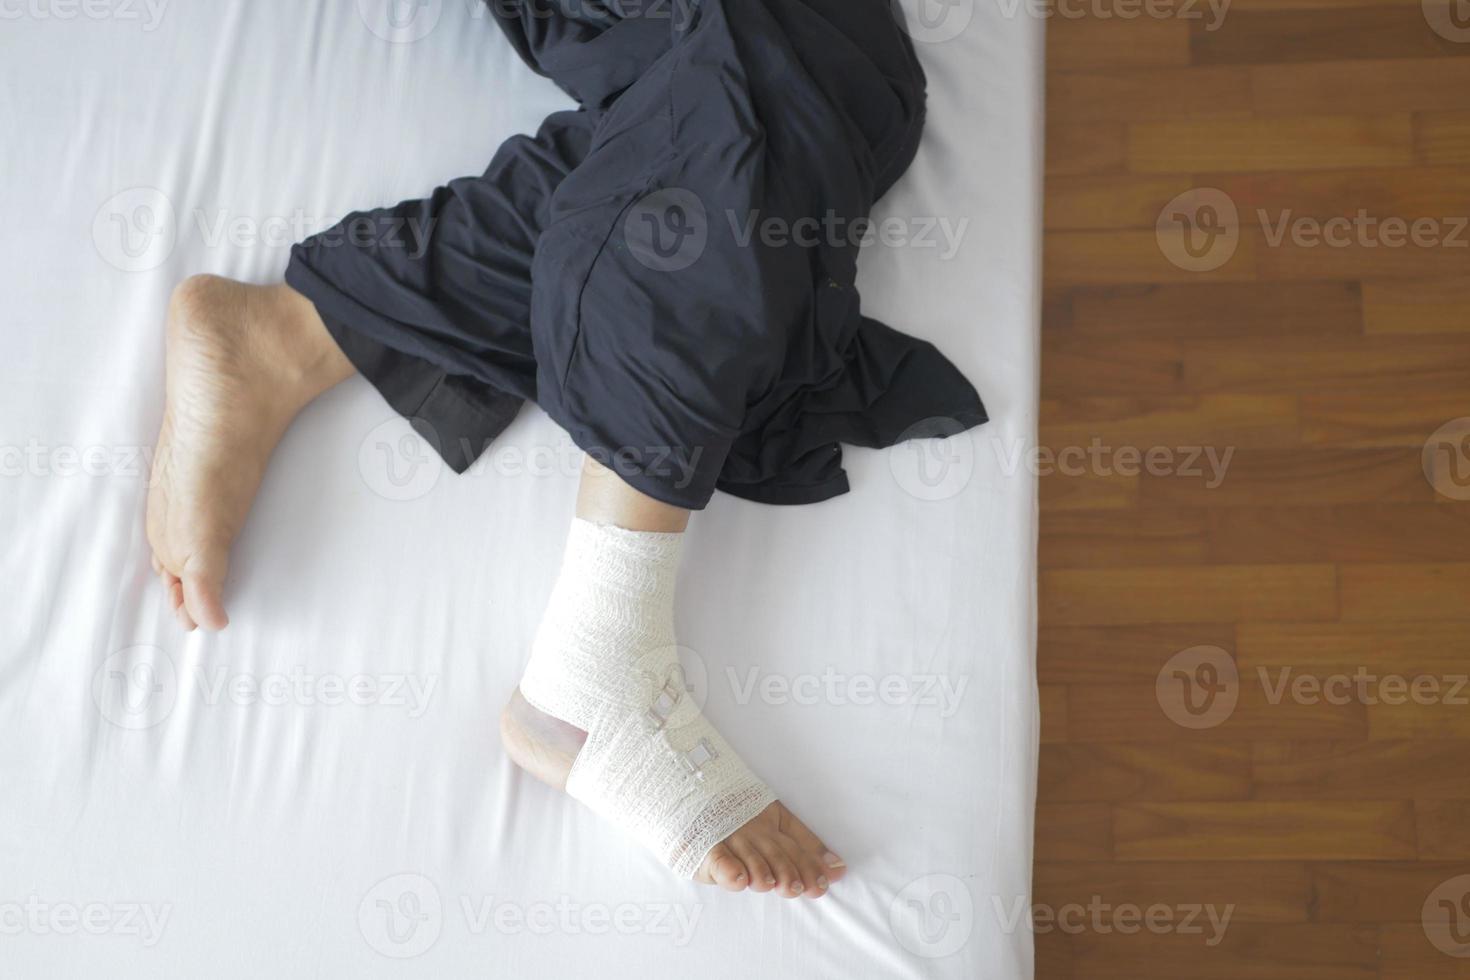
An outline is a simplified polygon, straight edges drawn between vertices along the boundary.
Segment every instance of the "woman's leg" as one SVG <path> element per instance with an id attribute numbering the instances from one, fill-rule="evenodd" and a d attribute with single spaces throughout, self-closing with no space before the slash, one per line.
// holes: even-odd
<path id="1" fill-rule="evenodd" d="M 758 892 L 777 891 L 784 895 L 818 897 L 845 872 L 845 864 L 779 801 L 771 803 L 709 850 L 695 873 L 695 879 L 737 891 L 749 887 Z M 576 510 L 577 521 L 639 533 L 660 547 L 687 528 L 689 511 L 665 504 L 632 488 L 609 469 L 590 459 L 584 465 Z M 565 789 L 572 765 L 587 741 L 587 732 L 531 705 L 518 687 L 501 715 L 501 736 L 509 757 L 532 775 L 558 789 Z M 607 647 L 596 626 L 574 622 L 583 613 L 576 600 L 559 599 L 560 585 L 551 602 L 558 605 L 558 631 L 577 635 L 578 656 L 584 660 L 591 649 L 611 658 L 627 655 L 629 665 L 637 660 L 636 652 Z M 628 625 L 630 607 L 614 610 L 587 608 L 586 617 L 618 622 L 621 636 L 639 635 L 636 624 Z M 671 614 L 672 593 L 657 589 L 658 596 L 640 606 L 649 615 Z M 634 569 L 633 579 L 665 574 L 669 569 Z M 636 563 L 638 538 L 618 558 Z M 665 750 L 655 738 L 648 743 L 647 752 Z M 671 605 L 668 610 L 647 607 L 666 601 Z M 596 583 L 589 590 L 584 580 L 581 592 L 597 592 Z M 629 580 L 612 583 L 619 593 Z M 585 662 L 568 670 L 586 669 Z M 585 577 L 585 568 L 572 571 Z M 548 656 L 540 650 L 532 658 Z"/>
<path id="2" fill-rule="evenodd" d="M 194 276 L 182 283 L 171 298 L 166 335 L 166 405 L 154 459 L 147 505 L 147 531 L 155 566 L 183 627 L 221 629 L 228 623 L 221 596 L 230 547 L 241 528 L 274 448 L 297 413 L 317 396 L 355 371 L 331 337 L 312 303 L 288 286 L 253 286 L 213 276 Z"/>
<path id="3" fill-rule="evenodd" d="M 253 286 L 211 276 L 195 276 L 181 284 L 171 300 L 167 333 L 166 404 L 148 499 L 147 529 L 156 568 L 184 627 L 222 628 L 228 621 L 220 598 L 230 547 L 243 524 L 271 454 L 295 415 L 318 395 L 350 376 L 355 370 L 330 335 L 312 303 L 288 286 Z M 731 889 L 818 897 L 845 872 L 845 865 L 779 801 L 770 804 L 712 848 L 700 863 L 695 878 Z M 578 521 L 659 537 L 680 534 L 688 525 L 689 511 L 660 502 L 632 488 L 613 472 L 589 459 L 584 468 L 576 510 Z M 587 739 L 586 732 L 534 708 L 517 689 L 500 723 L 507 752 L 518 765 L 557 788 L 564 788 L 573 763 Z"/>
<path id="4" fill-rule="evenodd" d="M 689 521 L 690 511 L 661 502 L 634 489 L 611 470 L 589 457 L 583 465 L 575 514 L 580 519 L 635 531 L 676 533 L 685 531 Z"/>

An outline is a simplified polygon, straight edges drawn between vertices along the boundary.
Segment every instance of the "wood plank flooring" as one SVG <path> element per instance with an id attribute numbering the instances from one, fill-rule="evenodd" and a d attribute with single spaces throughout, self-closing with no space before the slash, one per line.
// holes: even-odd
<path id="1" fill-rule="evenodd" d="M 1462 0 L 1235 0 L 1218 18 L 1206 4 L 1156 8 L 1104 0 L 1049 18 L 1042 446 L 1093 452 L 1082 465 L 1042 474 L 1039 664 L 1044 728 L 1036 834 L 1037 976 L 1043 980 L 1110 978 L 1344 980 L 1470 979 L 1470 294 L 1470 7 Z M 1127 928 L 1126 911 L 1159 907 L 1172 924 Z"/>

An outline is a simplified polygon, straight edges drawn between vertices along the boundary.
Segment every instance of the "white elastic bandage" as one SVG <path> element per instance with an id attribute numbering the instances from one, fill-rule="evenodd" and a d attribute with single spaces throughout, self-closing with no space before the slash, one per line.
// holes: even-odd
<path id="1" fill-rule="evenodd" d="M 692 877 L 710 849 L 776 799 L 709 723 L 690 694 L 678 657 L 673 620 L 674 584 L 683 535 L 632 531 L 577 520 L 571 528 L 562 571 L 554 588 L 519 690 L 532 706 L 587 732 L 587 740 L 572 766 L 567 793 L 639 839 L 680 877 Z"/>

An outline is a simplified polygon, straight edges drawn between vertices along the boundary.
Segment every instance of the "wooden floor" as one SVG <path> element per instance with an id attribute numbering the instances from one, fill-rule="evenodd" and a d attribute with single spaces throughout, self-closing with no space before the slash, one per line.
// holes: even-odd
<path id="1" fill-rule="evenodd" d="M 1069 469 L 1042 476 L 1040 673 L 1044 725 L 1034 869 L 1039 980 L 1106 978 L 1190 980 L 1430 980 L 1470 977 L 1470 961 L 1435 947 L 1469 939 L 1470 875 L 1470 684 L 1470 523 L 1470 428 L 1427 443 L 1442 425 L 1470 415 L 1470 13 L 1404 0 L 1374 6 L 1328 0 L 1236 0 L 1216 29 L 1182 18 L 1050 18 L 1042 446 L 1052 453 L 1074 446 Z M 1339 228 L 1333 245 L 1312 239 L 1312 223 L 1338 216 L 1379 222 L 1368 230 Z M 1177 925 L 1149 928 L 1127 910 L 1153 906 Z M 1219 481 L 1194 451 L 1233 452 Z M 1402 242 L 1389 219 L 1420 226 L 1419 241 Z M 1232 916 L 1215 944 L 1207 908 Z M 1129 453 L 1163 447 L 1146 472 Z M 1419 697 L 1402 698 L 1396 681 L 1421 684 Z M 1176 927 L 1197 905 L 1196 932 Z M 1317 678 L 1336 696 L 1311 696 Z"/>

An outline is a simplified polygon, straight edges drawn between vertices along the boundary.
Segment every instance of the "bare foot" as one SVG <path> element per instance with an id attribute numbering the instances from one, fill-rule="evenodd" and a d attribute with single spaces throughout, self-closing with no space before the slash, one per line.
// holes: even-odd
<path id="1" fill-rule="evenodd" d="M 704 884 L 717 884 L 730 891 L 775 892 L 784 897 L 820 897 L 845 874 L 846 865 L 779 801 L 772 804 L 709 852 L 695 877 Z M 533 776 L 563 791 L 572 765 L 586 738 L 586 733 L 533 707 L 516 689 L 500 717 L 501 738 L 510 759 Z"/>
<path id="2" fill-rule="evenodd" d="M 228 621 L 221 598 L 229 549 L 243 524 L 271 454 L 293 417 L 317 394 L 351 374 L 352 370 L 308 300 L 286 286 L 252 286 L 213 276 L 193 276 L 174 290 L 167 317 L 166 407 L 154 459 L 147 506 L 147 532 L 156 568 L 182 626 L 222 629 Z"/>

